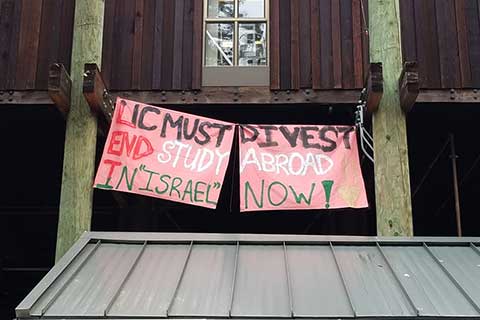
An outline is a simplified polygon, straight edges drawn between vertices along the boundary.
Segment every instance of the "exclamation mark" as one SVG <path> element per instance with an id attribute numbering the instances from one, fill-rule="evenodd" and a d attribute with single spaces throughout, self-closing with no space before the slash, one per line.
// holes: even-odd
<path id="1" fill-rule="evenodd" d="M 325 207 L 326 208 L 328 209 L 330 206 L 330 200 L 331 192 L 334 181 L 332 180 L 323 180 L 322 183 L 325 193 L 326 202 Z"/>

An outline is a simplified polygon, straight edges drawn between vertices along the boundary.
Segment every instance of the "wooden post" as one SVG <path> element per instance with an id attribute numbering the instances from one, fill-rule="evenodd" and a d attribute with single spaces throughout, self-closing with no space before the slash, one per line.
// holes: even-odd
<path id="1" fill-rule="evenodd" d="M 94 173 L 97 129 L 97 119 L 91 112 L 82 92 L 84 67 L 84 63 L 96 63 L 100 66 L 102 51 L 102 39 L 104 12 L 104 0 L 75 0 L 75 11 L 71 65 L 71 78 L 72 82 L 70 111 L 67 118 L 65 142 L 63 172 L 57 237 L 56 258 L 57 262 L 85 230 L 90 230 L 92 210 L 93 190 L 92 186 Z"/>
<path id="2" fill-rule="evenodd" d="M 400 100 L 398 82 L 402 69 L 402 55 L 401 46 L 399 0 L 370 0 L 368 6 L 370 43 L 370 60 L 383 62 L 384 93 L 378 109 L 373 115 L 374 159 L 377 225 L 377 235 L 382 236 L 412 236 L 413 232 L 408 157 L 408 153 L 405 115 L 400 106 Z"/>

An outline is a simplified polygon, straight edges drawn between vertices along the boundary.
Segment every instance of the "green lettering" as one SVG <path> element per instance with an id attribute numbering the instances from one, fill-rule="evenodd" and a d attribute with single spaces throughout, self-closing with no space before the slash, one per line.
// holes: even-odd
<path id="1" fill-rule="evenodd" d="M 181 195 L 179 189 L 178 191 L 178 187 L 182 184 L 183 180 L 179 177 L 174 177 L 172 181 L 171 190 L 170 188 L 169 196 L 172 196 L 172 192 L 175 191 L 177 194 L 179 199 L 180 197 L 181 199 Z"/>
<path id="2" fill-rule="evenodd" d="M 289 186 L 289 188 L 293 194 L 295 199 L 296 203 L 299 204 L 303 201 L 302 200 L 308 205 L 312 204 L 311 203 L 313 193 L 315 189 L 316 184 L 314 183 L 312 183 L 308 199 L 306 197 L 303 193 L 300 192 L 298 195 L 295 190 L 292 186 Z"/>
<path id="3" fill-rule="evenodd" d="M 153 192 L 153 189 L 150 189 L 150 185 L 153 175 L 157 175 L 160 173 L 146 169 L 145 165 L 141 165 L 140 167 L 142 171 L 149 173 L 149 175 L 147 183 L 145 187 L 141 188 L 138 189 L 141 191 L 148 191 Z"/>
<path id="4" fill-rule="evenodd" d="M 288 189 L 282 183 L 278 181 L 273 181 L 269 186 L 267 192 L 268 199 L 270 204 L 274 206 L 279 206 L 285 202 L 288 196 Z M 274 185 L 278 185 L 282 187 L 284 191 L 284 197 L 279 202 L 275 203 L 273 201 L 271 198 L 271 190 Z"/>
<path id="5" fill-rule="evenodd" d="M 160 191 L 158 187 L 155 187 L 155 192 L 158 194 L 163 194 L 168 190 L 169 186 L 168 182 L 163 179 L 166 178 L 171 179 L 171 176 L 167 174 L 165 174 L 160 176 L 160 180 L 163 184 L 164 182 L 165 187 L 164 189 Z"/>
<path id="6" fill-rule="evenodd" d="M 245 191 L 244 198 L 245 208 L 248 209 L 248 192 L 250 189 L 250 192 L 255 203 L 258 208 L 263 208 L 264 188 L 264 180 L 262 180 L 261 182 L 261 186 L 260 203 L 257 199 L 257 198 L 254 193 L 252 188 L 251 187 L 249 182 L 247 180 L 245 183 Z"/>
<path id="7" fill-rule="evenodd" d="M 212 185 L 208 184 L 206 194 L 206 201 L 204 202 L 215 205 L 218 203 L 214 201 L 210 201 L 209 198 L 209 194 L 211 187 L 211 186 Z"/>
<path id="8" fill-rule="evenodd" d="M 186 188 L 185 186 L 184 192 L 182 197 L 182 201 L 184 201 L 185 198 L 188 193 L 190 197 L 190 202 L 193 202 L 192 195 L 192 180 L 189 180 L 187 183 Z"/>
<path id="9" fill-rule="evenodd" d="M 194 193 L 194 201 L 197 202 L 204 202 L 203 200 L 198 198 L 197 195 L 201 195 L 205 194 L 205 192 L 201 190 L 198 189 L 199 185 L 201 185 L 206 186 L 207 184 L 206 183 L 201 181 L 197 181 L 195 184 Z"/>
<path id="10" fill-rule="evenodd" d="M 96 186 L 97 188 L 106 189 L 108 190 L 113 189 L 113 186 L 108 183 L 111 181 L 111 177 L 110 177 L 106 180 L 105 184 L 97 184 Z"/>
<path id="11" fill-rule="evenodd" d="M 136 168 L 134 169 L 129 182 L 128 177 L 128 168 L 129 167 L 125 166 L 122 168 L 122 172 L 120 178 L 116 187 L 114 188 L 117 189 L 118 189 L 123 179 L 124 178 L 125 178 L 125 182 L 127 187 L 129 191 L 131 191 L 133 186 L 134 180 L 138 170 L 138 168 Z"/>

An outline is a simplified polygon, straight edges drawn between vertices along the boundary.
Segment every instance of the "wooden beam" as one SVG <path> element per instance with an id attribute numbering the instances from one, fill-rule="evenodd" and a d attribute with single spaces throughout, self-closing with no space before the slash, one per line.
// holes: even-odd
<path id="1" fill-rule="evenodd" d="M 52 105 L 53 103 L 49 96 L 47 91 L 40 91 L 26 90 L 18 91 L 11 90 L 7 91 L 0 91 L 0 105 Z"/>
<path id="2" fill-rule="evenodd" d="M 282 104 L 311 104 L 315 107 L 319 104 L 353 104 L 357 103 L 361 90 L 313 90 L 309 89 L 293 91 L 288 94 L 286 90 L 268 92 L 258 88 L 250 90 L 245 87 L 238 89 L 229 88 L 225 87 L 216 94 L 217 88 L 210 87 L 200 91 L 116 91 L 108 91 L 113 101 L 118 96 L 150 104 L 188 105 L 205 104 L 221 105 L 230 104 L 271 104 L 275 105 Z M 468 103 L 480 103 L 480 89 L 420 89 L 415 103 L 447 103 L 451 104 Z M 46 90 L 9 90 L 0 92 L 0 105 L 52 105 L 53 103 Z M 239 97 L 235 95 L 236 91 L 245 93 Z M 261 94 L 258 96 L 247 94 L 249 92 Z"/>
<path id="3" fill-rule="evenodd" d="M 370 56 L 371 61 L 381 61 L 383 68 L 383 95 L 377 111 L 373 113 L 372 122 L 372 127 L 374 142 L 374 164 L 377 234 L 381 236 L 412 236 L 413 232 L 407 138 L 405 115 L 400 106 L 400 97 L 398 89 L 398 81 L 402 68 L 402 53 L 400 27 L 399 0 L 370 0 L 368 4 Z"/>
<path id="4" fill-rule="evenodd" d="M 411 110 L 418 96 L 419 92 L 419 78 L 417 62 L 415 61 L 408 61 L 404 63 L 402 71 L 400 75 L 399 82 L 400 105 L 403 111 L 407 113 Z"/>
<path id="5" fill-rule="evenodd" d="M 71 63 L 71 76 L 72 82 L 70 111 L 67 117 L 65 140 L 63 168 L 56 250 L 56 260 L 58 261 L 80 236 L 84 232 L 90 230 L 93 200 L 93 182 L 95 167 L 96 139 L 97 135 L 97 118 L 91 113 L 88 105 L 83 95 L 83 76 L 85 63 L 100 63 L 102 51 L 104 0 L 75 0 L 75 16 L 74 20 Z"/>
<path id="6" fill-rule="evenodd" d="M 84 65 L 83 84 L 83 94 L 93 114 L 98 117 L 99 127 L 105 135 L 108 131 L 114 110 L 114 98 L 109 94 L 98 65 L 94 63 L 88 63 Z"/>
<path id="7" fill-rule="evenodd" d="M 362 91 L 357 89 L 353 90 L 314 90 L 310 89 L 298 90 L 279 90 L 271 91 L 269 87 L 205 87 L 200 91 L 114 91 L 110 92 L 114 98 L 118 96 L 128 99 L 156 105 L 165 104 L 195 105 L 200 104 L 204 104 L 224 106 L 226 105 L 259 104 L 311 104 L 315 106 L 319 104 L 331 105 L 336 104 L 356 104 Z"/>
<path id="8" fill-rule="evenodd" d="M 48 84 L 48 94 L 51 99 L 54 103 L 58 110 L 66 117 L 69 111 L 70 107 L 71 81 L 70 77 L 63 64 L 55 63 L 50 65 L 49 71 Z"/>
<path id="9" fill-rule="evenodd" d="M 378 63 L 370 63 L 368 72 L 367 76 L 365 80 L 366 96 L 366 110 L 368 114 L 372 114 L 372 113 L 377 111 L 383 94 L 383 68 L 382 63 L 376 62 Z"/>
<path id="10" fill-rule="evenodd" d="M 420 89 L 420 91 L 417 99 L 417 103 L 447 103 L 451 104 L 460 103 L 480 103 L 480 88 L 477 89 Z"/>

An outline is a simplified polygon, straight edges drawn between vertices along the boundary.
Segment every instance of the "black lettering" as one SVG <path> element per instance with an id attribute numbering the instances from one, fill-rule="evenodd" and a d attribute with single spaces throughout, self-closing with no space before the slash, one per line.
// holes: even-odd
<path id="1" fill-rule="evenodd" d="M 166 135 L 167 126 L 167 122 L 169 123 L 171 128 L 177 128 L 177 140 L 181 140 L 182 132 L 182 130 L 183 116 L 181 116 L 175 121 L 173 121 L 173 119 L 170 113 L 166 113 L 164 118 L 163 121 L 161 133 L 161 137 L 165 137 Z"/>
<path id="2" fill-rule="evenodd" d="M 158 127 L 156 125 L 148 126 L 145 125 L 144 120 L 145 116 L 148 112 L 152 112 L 158 115 L 159 113 L 160 115 L 160 111 L 158 108 L 150 106 L 146 106 L 141 110 L 138 122 L 138 128 L 150 131 L 154 130 Z M 138 105 L 134 106 L 137 107 Z"/>
<path id="3" fill-rule="evenodd" d="M 139 104 L 135 104 L 134 109 L 132 114 L 132 118 L 131 122 L 134 124 L 138 123 L 137 122 L 138 112 L 139 108 Z M 122 99 L 122 104 L 124 104 L 125 107 L 127 105 L 125 101 L 123 100 Z"/>
<path id="4" fill-rule="evenodd" d="M 206 121 L 207 122 L 202 122 L 199 127 L 199 133 L 205 138 L 202 140 L 200 140 L 196 135 L 194 139 L 196 143 L 197 143 L 200 145 L 204 145 L 210 142 L 211 138 L 209 134 L 205 131 L 205 127 L 206 125 L 209 129 L 212 125 L 210 122 Z"/>
<path id="5" fill-rule="evenodd" d="M 224 135 L 226 130 L 232 130 L 232 126 L 230 125 L 226 125 L 214 123 L 212 126 L 214 128 L 218 128 L 219 130 L 219 132 L 217 138 L 216 147 L 220 147 L 223 140 Z"/>
<path id="6" fill-rule="evenodd" d="M 299 127 L 295 127 L 293 131 L 294 132 L 290 132 L 287 126 L 280 126 L 280 131 L 288 142 L 292 148 L 296 147 L 299 133 Z"/>
<path id="7" fill-rule="evenodd" d="M 193 127 L 190 133 L 188 133 L 189 118 L 185 118 L 184 120 L 183 127 L 183 135 L 186 140 L 191 140 L 195 135 L 198 129 L 199 121 L 199 119 L 195 119 L 193 126 Z"/>
<path id="8" fill-rule="evenodd" d="M 336 133 L 335 134 L 337 138 L 338 137 L 338 133 L 334 126 L 324 126 L 319 132 L 319 137 L 321 141 L 328 143 L 327 145 L 321 145 L 320 147 L 322 151 L 326 152 L 330 152 L 336 149 L 337 145 L 335 140 L 330 139 L 327 135 L 328 131 Z"/>
<path id="9" fill-rule="evenodd" d="M 247 142 L 252 142 L 256 140 L 259 134 L 258 131 L 255 127 L 247 125 L 240 125 L 240 131 L 241 143 L 244 144 Z M 245 131 L 252 131 L 253 133 L 252 137 L 250 137 L 250 138 L 245 135 Z"/>
<path id="10" fill-rule="evenodd" d="M 260 148 L 267 147 L 278 146 L 278 144 L 276 141 L 272 141 L 272 131 L 277 130 L 278 130 L 278 127 L 273 125 L 260 125 L 259 128 L 264 130 L 265 134 L 265 142 L 259 142 L 258 145 Z"/>
<path id="11" fill-rule="evenodd" d="M 339 133 L 343 133 L 343 142 L 346 149 L 351 149 L 350 140 L 350 133 L 354 132 L 354 127 L 352 126 L 337 126 L 336 129 L 337 129 Z"/>
<path id="12" fill-rule="evenodd" d="M 301 131 L 300 133 L 302 142 L 305 149 L 311 148 L 320 149 L 321 147 L 319 143 L 310 144 L 309 140 L 314 138 L 315 137 L 307 132 L 310 131 L 318 131 L 319 129 L 318 127 L 308 126 L 304 126 L 306 127 L 301 127 Z"/>

